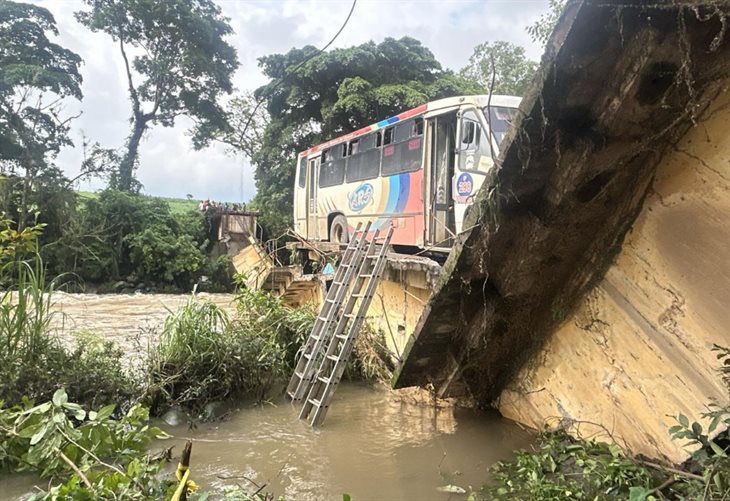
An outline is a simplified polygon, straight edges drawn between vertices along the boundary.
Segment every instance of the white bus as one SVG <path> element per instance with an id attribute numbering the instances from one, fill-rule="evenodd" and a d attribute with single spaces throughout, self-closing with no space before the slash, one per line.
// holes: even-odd
<path id="1" fill-rule="evenodd" d="M 455 235 L 461 232 L 465 212 L 493 166 L 498 147 L 517 111 L 520 97 L 492 95 L 491 99 L 484 95 L 449 98 L 427 103 L 395 116 L 313 147 L 299 154 L 294 193 L 294 217 L 295 231 L 307 240 L 346 243 L 359 222 L 372 221 L 371 231 L 392 225 L 394 229 L 392 244 L 441 251 L 449 251 Z"/>

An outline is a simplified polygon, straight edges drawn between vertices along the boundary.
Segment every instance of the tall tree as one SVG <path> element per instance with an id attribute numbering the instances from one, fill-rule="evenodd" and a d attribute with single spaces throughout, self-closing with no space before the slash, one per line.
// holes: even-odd
<path id="1" fill-rule="evenodd" d="M 101 31 L 107 33 L 117 44 L 125 67 L 129 97 L 132 106 L 131 129 L 120 164 L 116 188 L 132 191 L 134 172 L 137 166 L 139 144 L 146 130 L 157 124 L 167 127 L 173 126 L 178 116 L 185 115 L 195 122 L 192 132 L 194 146 L 202 145 L 212 129 L 225 128 L 226 115 L 218 103 L 219 96 L 232 90 L 231 77 L 238 64 L 236 50 L 223 39 L 232 32 L 227 18 L 222 15 L 219 7 L 209 0 L 83 0 L 90 10 L 76 13 L 77 20 L 94 32 Z"/>
<path id="2" fill-rule="evenodd" d="M 81 59 L 77 54 L 52 42 L 47 36 L 58 35 L 55 19 L 48 10 L 39 6 L 0 0 L 0 170 L 10 175 L 5 179 L 9 196 L 18 197 L 11 204 L 5 201 L 6 210 L 12 206 L 20 230 L 26 225 L 29 211 L 42 200 L 33 200 L 33 194 L 39 192 L 38 187 L 47 183 L 57 187 L 64 182 L 62 174 L 50 162 L 63 146 L 72 144 L 69 138 L 69 122 L 73 117 L 62 117 L 62 104 L 65 97 L 82 98 L 80 69 Z"/>
<path id="3" fill-rule="evenodd" d="M 398 40 L 387 38 L 381 43 L 368 42 L 362 45 L 320 53 L 316 48 L 309 46 L 259 58 L 259 63 L 270 82 L 255 91 L 256 97 L 264 100 L 270 119 L 265 128 L 260 148 L 253 154 L 257 192 L 255 204 L 263 213 L 262 222 L 272 235 L 278 234 L 291 225 L 294 176 L 297 153 L 324 140 L 377 121 L 433 99 L 479 92 L 478 87 L 459 76 L 443 69 L 430 50 L 413 38 L 404 37 Z"/>
<path id="4" fill-rule="evenodd" d="M 460 72 L 463 77 L 473 80 L 488 93 L 523 96 L 526 91 L 537 68 L 537 63 L 527 58 L 523 47 L 504 41 L 485 42 L 476 46 L 467 65 Z"/>

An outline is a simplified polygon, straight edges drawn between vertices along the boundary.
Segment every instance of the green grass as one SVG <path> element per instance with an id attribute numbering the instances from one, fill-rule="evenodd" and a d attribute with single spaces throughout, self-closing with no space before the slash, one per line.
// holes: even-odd
<path id="1" fill-rule="evenodd" d="M 197 210 L 198 206 L 198 200 L 194 199 L 190 200 L 186 198 L 158 197 L 149 196 L 152 198 L 156 198 L 165 201 L 169 206 L 172 214 L 180 214 L 188 212 L 191 210 Z M 83 199 L 94 199 L 98 198 L 98 193 L 87 191 L 78 191 L 77 194 Z"/>

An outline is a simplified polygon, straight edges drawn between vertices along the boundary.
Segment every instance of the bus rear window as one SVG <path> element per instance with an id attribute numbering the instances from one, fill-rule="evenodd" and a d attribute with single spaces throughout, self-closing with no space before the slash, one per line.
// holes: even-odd
<path id="1" fill-rule="evenodd" d="M 513 108 L 493 106 L 483 108 L 485 113 L 489 113 L 490 123 L 497 144 L 500 145 L 506 134 L 512 121 L 516 118 L 518 112 L 517 108 Z"/>

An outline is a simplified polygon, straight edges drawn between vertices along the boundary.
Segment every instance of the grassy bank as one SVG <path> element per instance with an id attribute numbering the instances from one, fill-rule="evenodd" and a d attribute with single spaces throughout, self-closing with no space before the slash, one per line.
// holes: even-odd
<path id="1" fill-rule="evenodd" d="M 164 197 L 156 197 L 148 196 L 148 198 L 160 200 L 168 205 L 172 214 L 177 215 L 184 214 L 193 210 L 198 210 L 198 203 L 195 199 Z M 76 193 L 80 198 L 88 200 L 97 200 L 99 197 L 99 193 L 90 191 L 77 191 Z"/>

